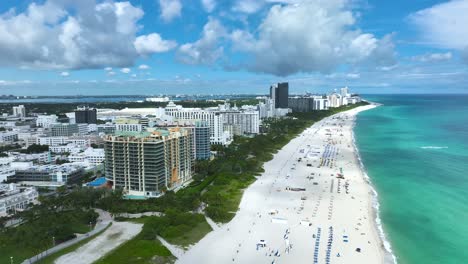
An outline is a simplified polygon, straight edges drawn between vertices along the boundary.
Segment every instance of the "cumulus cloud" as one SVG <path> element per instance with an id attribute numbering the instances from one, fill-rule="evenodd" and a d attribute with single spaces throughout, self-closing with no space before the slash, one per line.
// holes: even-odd
<path id="1" fill-rule="evenodd" d="M 239 0 L 238 2 L 237 0 L 233 7 L 233 10 L 238 12 L 247 13 L 249 14 L 254 13 L 258 11 L 264 6 L 265 2 L 262 0 Z"/>
<path id="2" fill-rule="evenodd" d="M 0 65 L 7 66 L 17 66 L 23 68 L 64 69 L 102 68 L 106 66 L 121 67 L 133 65 L 134 61 L 140 56 L 134 45 L 140 27 L 137 22 L 141 19 L 144 13 L 140 8 L 134 6 L 129 2 L 119 2 L 107 1 L 98 3 L 94 0 L 73 1 L 69 0 L 47 0 L 42 3 L 32 3 L 21 13 L 17 13 L 13 10 L 0 15 L 0 55 Z"/>
<path id="3" fill-rule="evenodd" d="M 250 0 L 236 0 L 231 10 L 242 13 L 251 14 L 256 13 L 261 10 L 268 5 L 273 3 L 288 4 L 299 4 L 304 0 Z"/>
<path id="4" fill-rule="evenodd" d="M 166 22 L 170 22 L 174 19 L 181 16 L 182 4 L 180 0 L 159 0 L 159 3 L 161 11 L 161 19 Z"/>
<path id="5" fill-rule="evenodd" d="M 423 62 L 434 62 L 447 61 L 452 59 L 452 54 L 451 52 L 447 52 L 445 53 L 430 53 L 422 55 L 417 56 L 413 56 L 411 59 L 414 61 Z"/>
<path id="6" fill-rule="evenodd" d="M 156 33 L 151 33 L 153 34 L 138 36 L 134 42 L 134 45 L 137 52 L 142 55 L 146 55 L 148 54 L 166 52 L 176 47 L 177 43 L 171 40 L 163 40 L 160 35 Z"/>
<path id="7" fill-rule="evenodd" d="M 216 19 L 210 17 L 208 22 L 204 26 L 201 38 L 195 42 L 191 43 L 187 43 L 180 46 L 177 53 L 177 59 L 181 62 L 187 64 L 204 64 L 208 65 L 213 63 L 220 58 L 223 54 L 223 48 L 218 46 L 221 40 L 227 35 L 226 31 L 222 24 Z"/>
<path id="8" fill-rule="evenodd" d="M 205 11 L 209 13 L 213 11 L 215 9 L 216 5 L 216 1 L 214 0 L 201 0 L 202 5 Z"/>
<path id="9" fill-rule="evenodd" d="M 120 71 L 123 73 L 127 74 L 131 72 L 131 69 L 127 68 L 122 68 Z"/>
<path id="10" fill-rule="evenodd" d="M 394 47 L 391 34 L 381 39 L 377 39 L 374 35 L 362 32 L 358 29 L 351 29 L 356 27 L 356 18 L 352 11 L 348 9 L 348 0 L 306 0 L 297 4 L 275 5 L 271 7 L 266 17 L 257 29 L 258 34 L 254 35 L 247 31 L 235 30 L 231 35 L 234 50 L 242 51 L 252 55 L 253 59 L 249 63 L 248 67 L 251 71 L 268 73 L 281 76 L 285 76 L 300 72 L 329 72 L 342 64 L 354 64 L 366 62 L 371 62 L 379 65 L 394 64 Z"/>
<path id="11" fill-rule="evenodd" d="M 107 67 L 105 68 L 104 69 L 104 70 L 110 72 L 108 71 L 112 71 L 112 67 Z"/>
<path id="12" fill-rule="evenodd" d="M 143 64 L 139 66 L 138 69 L 142 70 L 146 70 L 150 69 L 150 66 L 146 65 L 147 64 Z"/>
<path id="13" fill-rule="evenodd" d="M 61 72 L 60 75 L 63 77 L 67 77 L 71 74 L 69 72 L 63 71 L 65 72 Z"/>
<path id="14" fill-rule="evenodd" d="M 410 22 L 418 28 L 422 34 L 422 38 L 430 44 L 434 44 L 446 48 L 457 49 L 461 50 L 468 46 L 468 19 L 468 0 L 456 0 L 436 5 L 409 15 Z"/>
<path id="15" fill-rule="evenodd" d="M 468 62 L 465 55 L 468 48 L 468 0 L 454 0 L 448 2 L 436 5 L 426 9 L 421 10 L 409 16 L 409 21 L 420 31 L 422 40 L 430 44 L 443 48 L 461 51 L 462 59 L 464 58 Z"/>

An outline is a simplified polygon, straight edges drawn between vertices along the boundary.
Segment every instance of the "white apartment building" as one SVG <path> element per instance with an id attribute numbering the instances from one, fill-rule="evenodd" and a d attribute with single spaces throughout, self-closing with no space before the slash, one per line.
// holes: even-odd
<path id="1" fill-rule="evenodd" d="M 119 118 L 115 120 L 115 131 L 126 132 L 139 132 L 143 131 L 144 125 L 142 124 L 142 120 L 135 118 Z"/>
<path id="2" fill-rule="evenodd" d="M 7 178 L 12 176 L 15 174 L 15 170 L 11 167 L 12 158 L 0 158 L 0 183 L 7 180 Z"/>
<path id="3" fill-rule="evenodd" d="M 87 148 L 84 152 L 74 154 L 69 156 L 68 160 L 72 162 L 83 162 L 88 163 L 92 165 L 100 165 L 105 160 L 105 156 L 104 149 L 96 149 L 89 147 L 91 148 Z"/>
<path id="4" fill-rule="evenodd" d="M 55 115 L 39 115 L 36 120 L 36 126 L 42 127 L 45 128 L 50 128 L 52 124 L 57 123 L 57 121 L 58 117 Z"/>
<path id="5" fill-rule="evenodd" d="M 78 134 L 81 135 L 85 135 L 89 133 L 89 125 L 84 123 L 79 123 L 81 124 L 77 124 L 78 128 Z"/>
<path id="6" fill-rule="evenodd" d="M 341 105 L 341 95 L 340 95 L 336 93 L 332 93 L 332 94 L 328 96 L 329 103 L 329 107 L 335 108 L 336 107 L 340 107 Z"/>
<path id="7" fill-rule="evenodd" d="M 226 111 L 222 112 L 223 120 L 224 125 L 233 127 L 232 133 L 235 135 L 258 134 L 259 132 L 260 120 L 258 111 L 247 111 L 243 112 L 235 111 Z"/>
<path id="8" fill-rule="evenodd" d="M 143 125 L 141 124 L 115 124 L 115 131 L 126 132 L 139 132 L 143 131 Z"/>
<path id="9" fill-rule="evenodd" d="M 345 87 L 340 89 L 340 93 L 342 97 L 350 97 L 349 91 L 348 87 Z"/>
<path id="10" fill-rule="evenodd" d="M 49 152 L 46 152 L 29 154 L 14 152 L 15 153 L 10 152 L 10 154 L 14 159 L 15 161 L 22 162 L 34 161 L 40 163 L 47 163 L 51 162 L 51 156 Z"/>
<path id="11" fill-rule="evenodd" d="M 49 147 L 49 151 L 53 153 L 77 153 L 85 149 L 85 147 L 83 146 L 79 146 L 72 144 L 66 144 L 68 145 L 50 146 Z"/>
<path id="12" fill-rule="evenodd" d="M 37 137 L 36 140 L 35 144 L 43 145 L 54 146 L 62 145 L 66 144 L 68 137 Z"/>
<path id="13" fill-rule="evenodd" d="M 231 138 L 229 133 L 225 133 L 223 123 L 223 117 L 221 112 L 212 110 L 206 110 L 199 108 L 184 108 L 179 105 L 175 105 L 171 100 L 165 109 L 165 114 L 172 117 L 178 121 L 206 121 L 210 129 L 210 140 L 211 144 L 218 144 L 227 145 L 231 143 Z"/>
<path id="14" fill-rule="evenodd" d="M 314 97 L 313 102 L 313 110 L 327 110 L 329 107 L 329 100 L 325 98 L 319 97 Z"/>
<path id="15" fill-rule="evenodd" d="M 18 141 L 18 134 L 17 132 L 9 131 L 3 131 L 1 132 L 0 133 L 0 143 L 11 143 L 17 141 Z"/>
<path id="16" fill-rule="evenodd" d="M 26 110 L 24 106 L 25 105 L 18 105 L 20 106 L 15 106 L 11 109 L 13 109 L 13 116 L 20 117 L 20 118 L 24 118 L 26 115 Z"/>
<path id="17" fill-rule="evenodd" d="M 35 138 L 35 144 L 52 146 L 58 146 L 71 144 L 80 147 L 86 147 L 90 146 L 91 142 L 91 138 L 89 137 L 64 137 L 59 136 L 57 137 L 39 137 Z"/>
<path id="18" fill-rule="evenodd" d="M 39 195 L 36 189 L 32 187 L 20 189 L 16 184 L 0 184 L 0 217 L 8 216 L 17 212 L 25 210 L 31 204 L 36 204 Z"/>
<path id="19" fill-rule="evenodd" d="M 340 105 L 343 106 L 348 105 L 348 97 L 341 96 L 340 101 Z"/>

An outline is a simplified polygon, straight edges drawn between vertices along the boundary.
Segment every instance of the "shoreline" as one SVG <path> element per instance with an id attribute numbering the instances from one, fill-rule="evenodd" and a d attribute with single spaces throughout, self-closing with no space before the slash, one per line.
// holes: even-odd
<path id="1" fill-rule="evenodd" d="M 313 258 L 315 263 L 389 263 L 385 237 L 379 236 L 378 211 L 373 206 L 375 199 L 373 195 L 374 190 L 363 166 L 354 139 L 354 128 L 357 113 L 377 107 L 375 105 L 363 106 L 322 119 L 306 129 L 277 152 L 272 159 L 264 164 L 265 172 L 244 191 L 236 216 L 230 222 L 211 232 L 186 252 L 176 263 L 197 263 L 201 261 L 205 263 L 303 263 Z M 258 248 L 258 242 L 267 240 L 267 246 Z M 337 176 L 344 172 L 345 179 Z M 305 162 L 299 162 L 303 157 Z"/>
<path id="2" fill-rule="evenodd" d="M 360 153 L 355 137 L 355 133 L 354 129 L 357 121 L 357 114 L 353 123 L 352 132 L 352 139 L 355 155 L 356 161 L 360 164 L 360 168 L 362 176 L 369 186 L 371 191 L 369 194 L 371 199 L 370 200 L 369 208 L 370 216 L 375 219 L 375 224 L 374 229 L 375 235 L 379 238 L 382 247 L 384 251 L 384 264 L 398 264 L 396 257 L 393 252 L 390 241 L 387 238 L 387 236 L 383 228 L 382 222 L 380 216 L 380 203 L 378 199 L 378 193 L 369 176 L 366 169 L 361 157 Z M 381 104 L 369 102 L 373 107 L 365 110 L 364 111 L 370 110 L 379 107 L 383 105 Z"/>

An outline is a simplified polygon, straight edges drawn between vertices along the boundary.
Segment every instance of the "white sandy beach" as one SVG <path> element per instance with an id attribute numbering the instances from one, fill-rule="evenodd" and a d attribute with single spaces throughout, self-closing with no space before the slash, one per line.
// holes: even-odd
<path id="1" fill-rule="evenodd" d="M 178 259 L 178 263 L 202 263 L 206 264 L 233 263 L 360 263 L 384 263 L 385 252 L 377 230 L 372 204 L 371 187 L 365 178 L 354 149 L 352 130 L 356 114 L 361 111 L 367 110 L 376 106 L 371 105 L 360 107 L 325 119 L 316 123 L 294 139 L 275 155 L 273 159 L 264 165 L 265 173 L 244 192 L 239 211 L 231 222 L 210 233 Z M 286 190 L 289 188 L 304 188 L 305 190 Z M 258 245 L 262 239 L 265 244 L 264 248 Z M 342 169 L 343 179 L 337 178 Z"/>

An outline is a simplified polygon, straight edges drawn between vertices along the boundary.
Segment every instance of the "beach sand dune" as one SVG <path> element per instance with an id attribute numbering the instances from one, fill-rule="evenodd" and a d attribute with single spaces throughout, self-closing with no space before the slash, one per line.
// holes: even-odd
<path id="1" fill-rule="evenodd" d="M 231 222 L 210 233 L 178 259 L 177 263 L 202 263 L 206 264 L 235 263 L 367 263 L 377 264 L 384 262 L 384 252 L 381 241 L 378 235 L 372 205 L 371 187 L 367 182 L 361 169 L 353 144 L 352 128 L 357 113 L 375 107 L 371 105 L 357 108 L 325 119 L 316 123 L 286 145 L 268 162 L 264 164 L 265 172 L 254 183 L 245 190 L 238 212 Z"/>

